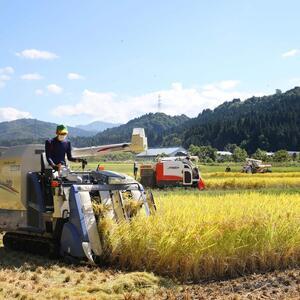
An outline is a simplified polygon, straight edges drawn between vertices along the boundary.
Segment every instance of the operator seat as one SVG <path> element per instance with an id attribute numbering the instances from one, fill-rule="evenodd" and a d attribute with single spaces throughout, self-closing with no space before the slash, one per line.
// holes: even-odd
<path id="1" fill-rule="evenodd" d="M 41 154 L 41 172 L 44 173 L 45 173 L 45 171 L 50 169 L 53 170 L 51 166 L 49 164 L 46 157 L 46 153 L 44 152 L 42 153 Z"/>

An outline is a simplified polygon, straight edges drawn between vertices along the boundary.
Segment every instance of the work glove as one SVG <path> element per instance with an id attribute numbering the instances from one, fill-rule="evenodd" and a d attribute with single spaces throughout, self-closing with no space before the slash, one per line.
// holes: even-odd
<path id="1" fill-rule="evenodd" d="M 87 160 L 85 159 L 80 158 L 76 160 L 79 162 L 81 162 L 82 170 L 84 170 L 86 165 L 87 165 Z"/>
<path id="2" fill-rule="evenodd" d="M 59 171 L 60 167 L 59 165 L 53 165 L 52 167 L 55 171 Z"/>
<path id="3" fill-rule="evenodd" d="M 87 160 L 85 159 L 80 158 L 76 160 L 78 161 L 76 162 L 80 162 L 86 165 L 87 164 Z"/>

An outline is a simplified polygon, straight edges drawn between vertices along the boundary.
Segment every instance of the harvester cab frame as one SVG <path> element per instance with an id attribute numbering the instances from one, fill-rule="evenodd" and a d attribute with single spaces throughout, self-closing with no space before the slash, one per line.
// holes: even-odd
<path id="1" fill-rule="evenodd" d="M 102 259 L 106 254 L 105 238 L 98 229 L 98 220 L 103 216 L 95 214 L 94 205 L 105 206 L 108 218 L 117 222 L 128 221 L 138 213 L 143 213 L 148 216 L 156 210 L 152 192 L 147 194 L 141 184 L 129 176 L 108 171 L 101 170 L 87 171 L 73 171 L 65 165 L 59 172 L 54 172 L 47 162 L 43 145 L 24 145 L 12 147 L 3 152 L 0 158 L 0 231 L 6 231 L 3 240 L 4 246 L 17 250 L 24 250 L 43 255 L 57 255 L 79 260 L 87 260 L 93 263 Z M 107 151 L 131 151 L 130 146 L 138 150 L 139 145 L 132 143 L 125 143 L 112 145 L 93 147 L 89 153 L 88 148 L 76 150 L 87 155 L 94 156 Z M 137 142 L 142 142 L 141 147 L 145 147 L 145 135 L 135 137 Z M 133 212 L 130 208 L 131 201 L 139 208 Z M 143 130 L 136 131 L 140 134 Z"/>

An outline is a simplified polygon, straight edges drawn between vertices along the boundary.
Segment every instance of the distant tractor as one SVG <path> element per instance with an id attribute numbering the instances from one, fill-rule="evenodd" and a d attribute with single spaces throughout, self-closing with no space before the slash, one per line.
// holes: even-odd
<path id="1" fill-rule="evenodd" d="M 143 186 L 155 188 L 156 187 L 160 188 L 180 186 L 185 187 L 195 187 L 200 189 L 201 191 L 205 186 L 200 174 L 198 167 L 194 165 L 189 157 L 164 157 L 166 158 L 161 158 L 156 162 L 152 164 L 145 164 L 141 165 L 140 170 L 141 184 L 142 182 Z"/>
<path id="2" fill-rule="evenodd" d="M 258 173 L 265 173 L 272 172 L 270 168 L 273 166 L 270 164 L 263 164 L 261 160 L 252 159 L 250 158 L 246 158 L 246 163 L 243 167 L 241 172 L 246 173 L 253 173 L 251 174 Z"/>

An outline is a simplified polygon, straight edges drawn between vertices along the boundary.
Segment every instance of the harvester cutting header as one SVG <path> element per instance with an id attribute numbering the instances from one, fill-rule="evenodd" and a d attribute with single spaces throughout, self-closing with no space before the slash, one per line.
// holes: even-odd
<path id="1" fill-rule="evenodd" d="M 155 206 L 152 194 L 146 193 L 142 185 L 131 177 L 113 172 L 97 170 L 93 171 L 73 171 L 61 161 L 56 160 L 62 150 L 58 148 L 53 152 L 50 147 L 46 156 L 44 145 L 21 145 L 1 150 L 0 161 L 0 231 L 6 232 L 3 240 L 5 247 L 21 250 L 25 250 L 42 254 L 56 254 L 74 259 L 88 259 L 91 263 L 99 260 L 103 255 L 105 247 L 105 237 L 101 236 L 97 226 L 100 216 L 95 214 L 94 205 L 102 205 L 108 213 L 108 217 L 116 221 L 129 220 L 144 209 L 144 214 L 149 215 L 154 212 Z M 126 143 L 73 149 L 72 154 L 75 161 L 84 161 L 81 157 L 98 156 L 113 151 L 122 151 L 141 152 L 147 148 L 147 140 L 144 129 L 137 128 L 133 130 L 131 143 Z M 58 141 L 63 141 L 63 133 L 57 136 Z M 135 209 L 131 209 L 130 203 L 134 203 Z"/>

